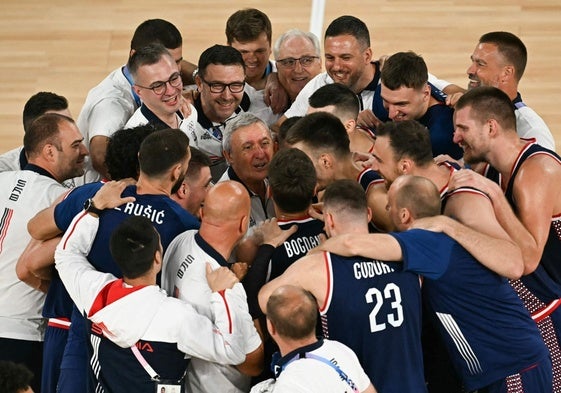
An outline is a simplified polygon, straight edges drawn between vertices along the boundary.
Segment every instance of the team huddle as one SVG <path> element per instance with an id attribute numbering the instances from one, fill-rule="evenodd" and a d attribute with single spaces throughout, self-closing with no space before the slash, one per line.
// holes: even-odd
<path id="1" fill-rule="evenodd" d="M 183 58 L 181 34 L 173 24 L 161 19 L 146 20 L 134 31 L 128 61 L 91 89 L 76 121 L 72 119 L 66 98 L 50 92 L 35 93 L 24 106 L 24 145 L 0 156 L 2 217 L 0 232 L 0 370 L 16 370 L 11 361 L 31 370 L 13 392 L 177 392 L 278 392 L 480 393 L 561 392 L 561 225 L 561 164 L 552 134 L 540 116 L 524 103 L 517 87 L 526 67 L 526 47 L 515 34 L 499 31 L 483 34 L 472 53 L 466 90 L 430 74 L 424 59 L 411 50 L 373 59 L 368 27 L 354 15 L 335 18 L 325 31 L 322 51 L 316 35 L 295 29 L 284 32 L 273 44 L 270 18 L 255 8 L 234 12 L 226 22 L 226 44 L 209 46 L 194 65 Z"/>

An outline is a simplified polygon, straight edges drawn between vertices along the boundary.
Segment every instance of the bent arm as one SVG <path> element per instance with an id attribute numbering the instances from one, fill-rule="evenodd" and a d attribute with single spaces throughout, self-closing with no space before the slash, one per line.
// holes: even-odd
<path id="1" fill-rule="evenodd" d="M 519 279 L 524 271 L 524 263 L 520 248 L 508 235 L 497 220 L 492 204 L 489 198 L 477 190 L 468 189 L 455 191 L 449 198 L 445 210 L 445 215 L 456 220 L 449 219 L 444 222 L 445 228 L 444 232 L 457 241 L 481 263 L 498 274 L 511 279 Z"/>
<path id="2" fill-rule="evenodd" d="M 46 293 L 50 282 L 54 260 L 55 249 L 61 237 L 56 237 L 44 242 L 32 239 L 18 260 L 16 267 L 16 273 L 19 279 L 34 288 Z"/>
<path id="3" fill-rule="evenodd" d="M 54 216 L 54 212 L 57 205 L 68 195 L 65 193 L 52 203 L 49 207 L 44 209 L 39 212 L 28 222 L 27 227 L 28 231 L 32 237 L 37 240 L 46 240 L 51 239 L 61 234 L 63 232 L 57 227 Z"/>

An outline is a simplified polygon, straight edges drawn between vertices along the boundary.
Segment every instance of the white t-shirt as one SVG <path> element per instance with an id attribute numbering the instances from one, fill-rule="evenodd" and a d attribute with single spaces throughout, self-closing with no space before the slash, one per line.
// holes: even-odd
<path id="1" fill-rule="evenodd" d="M 162 287 L 171 295 L 187 302 L 193 306 L 200 314 L 212 317 L 209 299 L 211 292 L 206 279 L 206 262 L 211 263 L 213 269 L 226 265 L 224 258 L 205 241 L 195 229 L 183 233 L 176 237 L 168 247 L 164 257 L 162 277 Z M 250 377 L 243 374 L 233 366 L 219 364 L 192 357 L 188 370 L 189 377 L 187 383 L 189 392 L 214 392 L 241 393 L 249 391 L 250 385 Z M 244 324 L 245 350 L 246 354 L 253 352 L 260 346 L 261 340 L 255 328 L 246 303 L 236 314 L 243 318 Z M 242 285 L 238 283 L 231 289 L 245 299 L 246 295 Z"/>
<path id="2" fill-rule="evenodd" d="M 53 179 L 30 170 L 12 171 L 0 173 L 0 208 L 2 212 L 2 219 L 0 223 L 0 337 L 32 341 L 42 341 L 45 326 L 45 322 L 41 315 L 45 294 L 32 288 L 18 279 L 15 268 L 18 259 L 31 239 L 27 229 L 27 223 L 37 212 L 48 207 L 61 195 L 69 190 Z"/>
<path id="3" fill-rule="evenodd" d="M 323 344 L 318 348 L 306 353 L 315 355 L 321 359 L 309 357 L 301 358 L 296 354 L 294 360 L 285 364 L 284 368 L 275 382 L 269 380 L 256 385 L 251 389 L 251 393 L 271 392 L 280 393 L 333 393 L 352 392 L 350 385 L 342 379 L 336 368 L 337 366 L 356 386 L 361 393 L 369 387 L 370 381 L 359 362 L 357 357 L 351 349 L 340 342 L 324 339 Z M 326 361 L 332 364 L 327 364 Z"/>

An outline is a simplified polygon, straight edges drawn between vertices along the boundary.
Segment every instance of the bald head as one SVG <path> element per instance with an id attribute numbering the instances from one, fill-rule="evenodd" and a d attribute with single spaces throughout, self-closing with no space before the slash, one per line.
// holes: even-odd
<path id="1" fill-rule="evenodd" d="M 396 179 L 390 188 L 391 192 L 388 192 L 388 199 L 393 198 L 397 207 L 402 208 L 406 208 L 410 211 L 414 218 L 430 217 L 440 214 L 441 205 L 440 194 L 435 184 L 427 178 L 418 176 L 404 175 Z"/>
<path id="2" fill-rule="evenodd" d="M 272 293 L 267 302 L 266 310 L 267 316 L 270 322 L 275 328 L 277 334 L 283 337 L 295 340 L 299 340 L 311 337 L 315 337 L 315 329 L 317 318 L 317 303 L 315 297 L 309 292 L 298 286 L 286 285 L 278 288 Z"/>
<path id="3" fill-rule="evenodd" d="M 244 216 L 249 216 L 250 212 L 250 198 L 247 189 L 239 182 L 229 180 L 218 183 L 213 187 L 207 193 L 202 211 L 202 222 L 214 225 L 221 225 L 227 222 L 238 220 Z"/>

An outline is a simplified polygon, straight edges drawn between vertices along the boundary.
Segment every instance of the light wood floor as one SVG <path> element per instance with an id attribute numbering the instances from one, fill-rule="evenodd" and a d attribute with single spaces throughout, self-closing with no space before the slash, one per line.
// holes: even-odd
<path id="1" fill-rule="evenodd" d="M 73 115 L 77 117 L 89 89 L 100 81 L 112 70 L 126 61 L 131 36 L 136 26 L 148 18 L 164 18 L 175 24 L 183 34 L 184 57 L 196 63 L 200 52 L 212 44 L 225 42 L 224 29 L 226 18 L 237 9 L 255 6 L 268 14 L 273 24 L 273 41 L 282 32 L 293 27 L 308 30 L 311 0 L 260 1 L 186 0 L 1 0 L 0 11 L 0 153 L 21 144 L 22 138 L 21 111 L 26 100 L 37 91 L 52 91 L 68 97 Z M 463 86 L 468 82 L 465 72 L 472 51 L 480 35 L 488 31 L 507 30 L 519 35 L 528 47 L 529 62 L 520 87 L 524 100 L 542 116 L 554 134 L 561 151 L 561 80 L 558 69 L 561 64 L 561 2 L 557 0 L 476 0 L 472 1 L 360 0 L 339 1 L 327 0 L 324 27 L 335 17 L 345 14 L 355 15 L 365 21 L 369 27 L 375 56 L 403 50 L 414 50 L 425 58 L 433 74 Z"/>

